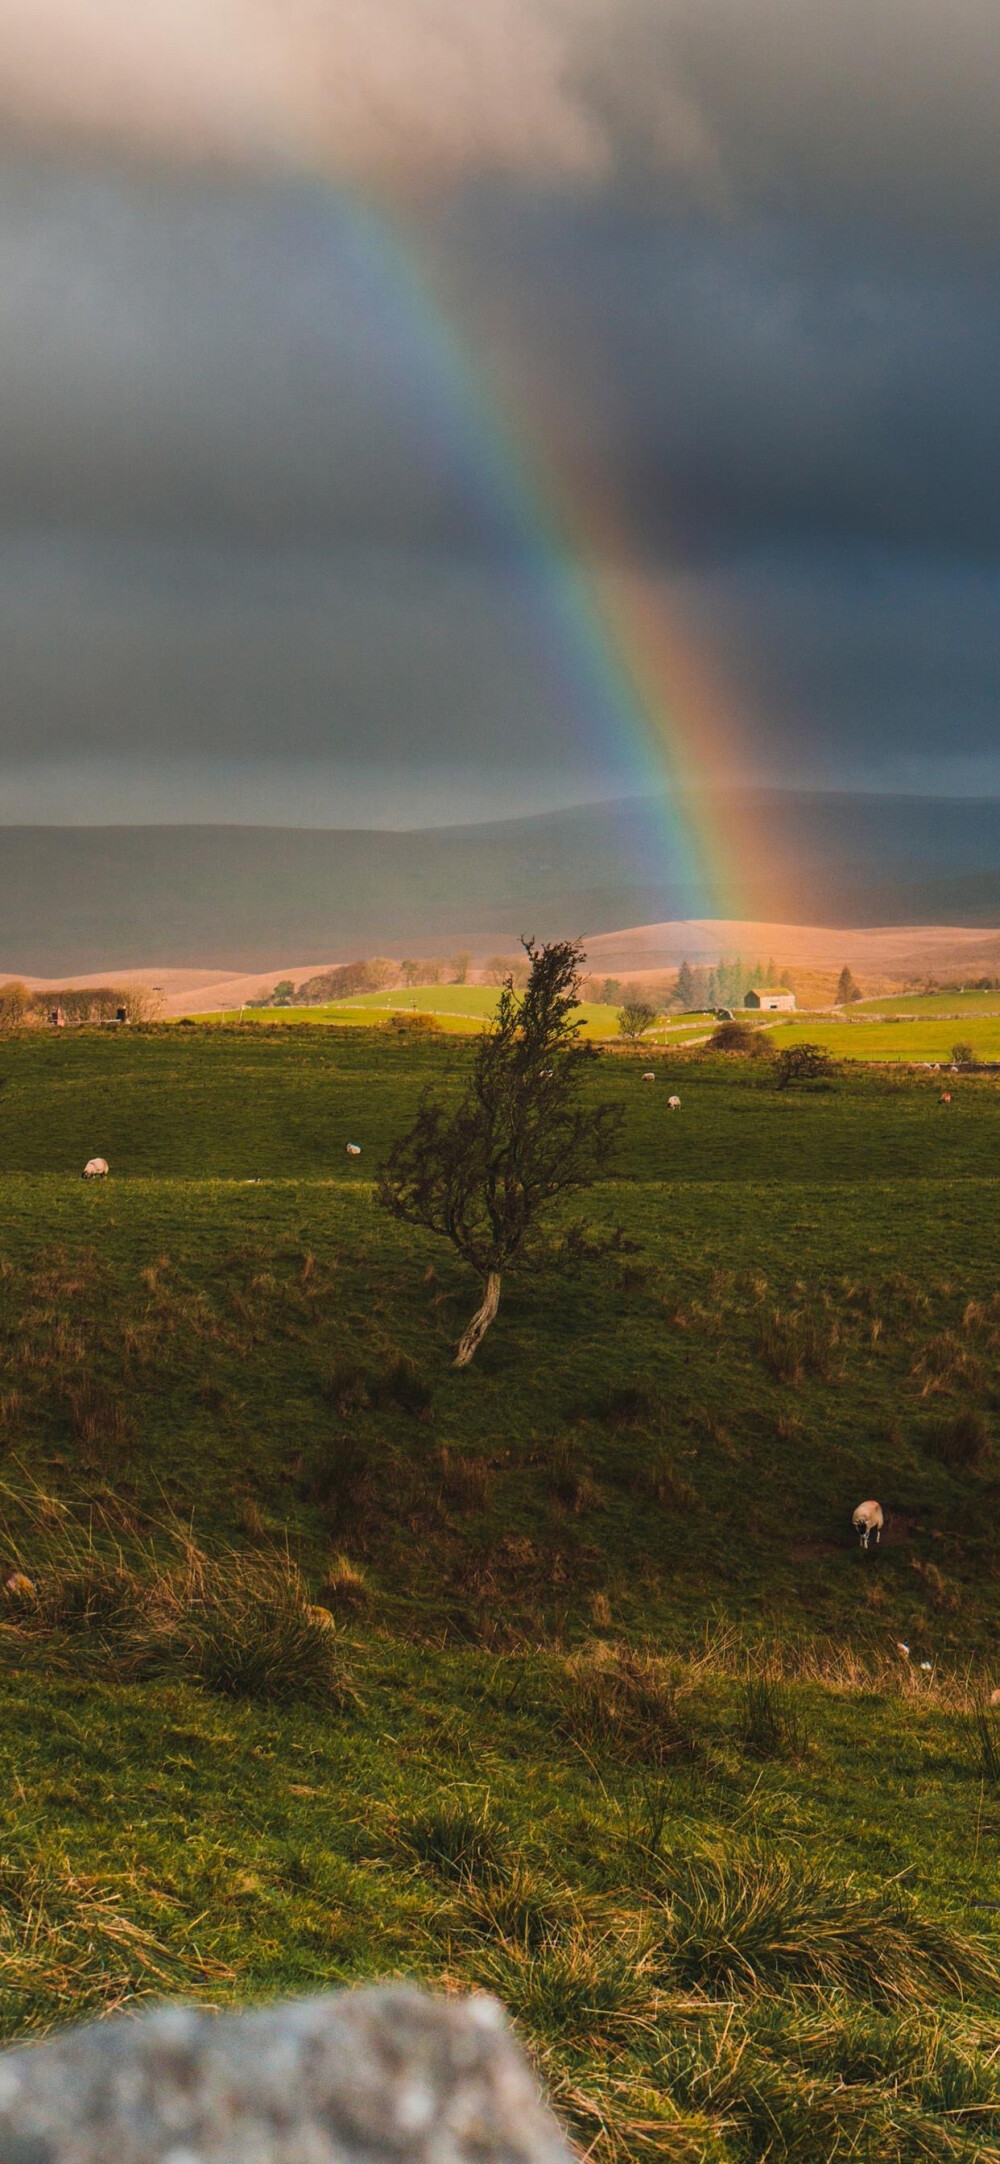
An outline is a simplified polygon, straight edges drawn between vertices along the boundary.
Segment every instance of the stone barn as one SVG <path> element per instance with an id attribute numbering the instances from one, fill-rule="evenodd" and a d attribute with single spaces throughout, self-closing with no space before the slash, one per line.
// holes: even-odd
<path id="1" fill-rule="evenodd" d="M 745 996 L 744 1005 L 746 1009 L 771 1012 L 778 1011 L 793 1011 L 796 1005 L 795 994 L 783 987 L 763 987 L 749 989 Z"/>

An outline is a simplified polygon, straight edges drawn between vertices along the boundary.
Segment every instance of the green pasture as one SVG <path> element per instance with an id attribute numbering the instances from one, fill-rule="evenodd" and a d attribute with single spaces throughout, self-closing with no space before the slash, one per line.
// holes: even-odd
<path id="1" fill-rule="evenodd" d="M 800 1016 L 790 1023 L 773 1024 L 777 1046 L 807 1041 L 823 1045 L 839 1059 L 950 1063 L 955 1043 L 971 1044 L 975 1058 L 985 1062 L 1000 1060 L 1000 1013 L 969 1012 L 949 1019 L 912 1020 L 901 1015 L 897 1020 L 832 1020 L 827 1016 Z"/>
<path id="2" fill-rule="evenodd" d="M 845 1018 L 853 1016 L 863 1017 L 869 1014 L 902 1019 L 932 1019 L 952 1016 L 963 1020 L 971 1016 L 1000 1014 L 1000 991 L 960 990 L 933 991 L 875 998 L 854 1003 L 844 1010 Z"/>
<path id="3" fill-rule="evenodd" d="M 475 1049 L 463 1038 L 291 1024 L 271 1013 L 258 1026 L 23 1032 L 0 1047 L 0 1557 L 31 1574 L 38 1596 L 0 1609 L 0 2016 L 8 2036 L 164 1989 L 222 2002 L 394 1973 L 499 1991 L 592 2163 L 899 2164 L 925 2157 L 997 2163 L 1000 1797 L 974 1704 L 1000 1682 L 996 1661 L 1000 1398 L 1000 1094 L 991 1077 L 953 1077 L 947 1112 L 936 1077 L 847 1066 L 832 1087 L 781 1092 L 763 1063 L 684 1052 L 594 1058 L 585 1088 L 626 1109 L 621 1163 L 549 1227 L 534 1264 L 505 1283 L 499 1319 L 469 1371 L 449 1364 L 477 1288 L 448 1250 L 385 1219 L 372 1194 L 379 1162 L 425 1092 L 455 1100 Z M 181 1527 L 231 1580 L 298 1569 L 308 1601 L 329 1600 L 345 1693 L 304 1695 L 280 1664 L 273 1684 L 232 1681 L 181 1653 L 153 1660 L 133 1618 L 131 1585 L 163 1565 Z M 849 1518 L 869 1494 L 887 1509 L 885 1545 L 862 1554 Z M 79 1178 L 91 1154 L 110 1160 L 106 1183 Z"/>
<path id="4" fill-rule="evenodd" d="M 291 1025 L 305 1023 L 347 1026 L 382 1026 L 393 1016 L 417 1012 L 435 1015 L 443 1031 L 456 1034 L 476 1034 L 494 1011 L 499 993 L 494 987 L 478 985 L 432 985 L 363 994 L 349 1000 L 308 1007 L 228 1010 L 218 1015 L 199 1014 L 190 1018 L 203 1023 L 231 1024 L 235 1022 Z M 580 1036 L 597 1041 L 619 1039 L 618 1008 L 584 1001 L 579 1005 Z M 714 1027 L 714 1018 L 676 1016 L 649 1031 L 646 1042 L 688 1041 Z"/>

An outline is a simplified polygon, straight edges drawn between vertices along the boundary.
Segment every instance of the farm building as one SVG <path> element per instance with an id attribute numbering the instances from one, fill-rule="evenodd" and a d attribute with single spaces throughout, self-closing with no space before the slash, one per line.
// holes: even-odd
<path id="1" fill-rule="evenodd" d="M 762 987 L 749 989 L 745 996 L 744 1004 L 746 1008 L 763 1011 L 785 1011 L 794 1010 L 796 1005 L 795 996 L 792 992 L 782 987 Z"/>

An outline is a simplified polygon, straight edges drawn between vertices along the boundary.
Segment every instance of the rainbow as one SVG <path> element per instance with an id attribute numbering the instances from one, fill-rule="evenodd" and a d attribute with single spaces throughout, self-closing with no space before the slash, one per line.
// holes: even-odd
<path id="1" fill-rule="evenodd" d="M 578 718 L 581 735 L 600 754 L 612 744 L 634 778 L 635 794 L 648 803 L 653 854 L 684 899 L 683 916 L 733 919 L 754 914 L 745 886 L 746 868 L 762 843 L 712 792 L 712 783 L 739 769 L 739 723 L 729 693 L 719 684 L 662 590 L 636 560 L 609 488 L 599 477 L 555 467 L 536 414 L 502 412 L 475 361 L 473 342 L 462 335 L 440 298 L 419 237 L 397 210 L 354 200 L 352 214 L 364 275 L 387 330 L 409 357 L 422 426 L 498 528 L 518 568 L 521 599 L 542 669 Z"/>

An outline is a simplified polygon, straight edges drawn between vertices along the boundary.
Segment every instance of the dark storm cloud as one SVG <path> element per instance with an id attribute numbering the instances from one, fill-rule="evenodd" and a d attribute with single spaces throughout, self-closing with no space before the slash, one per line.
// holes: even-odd
<path id="1" fill-rule="evenodd" d="M 359 223 L 327 193 L 280 185 L 240 190 L 146 183 L 130 174 L 107 177 L 7 166 L 0 195 L 0 517 L 119 527 L 137 523 L 186 534 L 213 529 L 265 540 L 279 534 L 369 541 L 417 536 L 431 548 L 463 528 L 464 509 L 434 442 L 435 418 L 413 397 L 420 356 L 400 348 L 400 312 L 378 263 L 367 261 Z"/>
<path id="2" fill-rule="evenodd" d="M 454 212 L 449 234 L 452 281 L 510 402 L 532 378 L 568 460 L 595 458 L 627 498 L 633 531 L 652 552 L 711 558 L 785 539 L 803 545 L 849 539 L 947 554 L 992 554 L 1000 540 L 1000 446 L 995 383 L 1000 330 L 1000 289 L 957 269 L 873 249 L 867 235 L 821 247 L 804 227 L 774 220 L 738 235 L 697 220 L 663 220 L 620 209 L 597 216 L 552 200 L 513 221 L 491 197 Z"/>
<path id="3" fill-rule="evenodd" d="M 494 474 L 458 378 L 422 318 L 377 219 L 318 176 L 386 189 L 532 469 L 583 477 L 616 507 L 617 547 L 662 581 L 708 650 L 725 663 L 750 771 L 792 779 L 929 776 L 934 762 L 995 762 L 1000 429 L 994 406 L 1000 308 L 991 244 L 1000 206 L 1000 21 L 980 0 L 0 0 L 0 101 L 31 160 L 5 168 L 0 189 L 0 773 L 17 770 L 22 812 L 32 763 L 71 775 L 66 816 L 88 765 L 110 805 L 150 773 L 149 813 L 165 802 L 164 761 L 190 774 L 191 810 L 198 811 L 198 766 L 440 778 L 440 815 L 449 816 L 448 775 L 476 775 L 483 791 L 573 795 L 633 785 L 634 776 L 589 735 L 572 669 L 553 652 L 530 539 Z M 117 169 L 78 165 L 79 143 L 129 155 Z"/>

